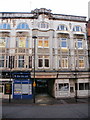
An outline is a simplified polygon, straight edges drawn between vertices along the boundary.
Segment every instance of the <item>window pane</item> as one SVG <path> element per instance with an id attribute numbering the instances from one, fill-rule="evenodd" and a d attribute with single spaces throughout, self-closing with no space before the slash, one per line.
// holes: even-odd
<path id="1" fill-rule="evenodd" d="M 44 47 L 48 47 L 48 41 L 44 41 Z"/>
<path id="2" fill-rule="evenodd" d="M 85 90 L 89 90 L 89 83 L 85 83 Z"/>
<path id="3" fill-rule="evenodd" d="M 38 46 L 41 47 L 43 47 L 43 41 L 41 40 L 38 41 Z"/>
<path id="4" fill-rule="evenodd" d="M 38 61 L 38 67 L 43 67 L 43 61 L 44 60 L 40 59 Z"/>
<path id="5" fill-rule="evenodd" d="M 45 59 L 45 67 L 49 67 L 49 59 Z"/>
<path id="6" fill-rule="evenodd" d="M 79 67 L 84 67 L 84 60 L 79 60 Z"/>
<path id="7" fill-rule="evenodd" d="M 59 90 L 62 91 L 63 89 L 63 84 L 59 84 Z"/>
<path id="8" fill-rule="evenodd" d="M 82 41 L 80 40 L 78 40 L 78 48 L 82 48 Z"/>
<path id="9" fill-rule="evenodd" d="M 61 47 L 66 47 L 66 42 L 62 42 Z"/>
<path id="10" fill-rule="evenodd" d="M 84 83 L 79 83 L 79 90 L 84 90 Z"/>

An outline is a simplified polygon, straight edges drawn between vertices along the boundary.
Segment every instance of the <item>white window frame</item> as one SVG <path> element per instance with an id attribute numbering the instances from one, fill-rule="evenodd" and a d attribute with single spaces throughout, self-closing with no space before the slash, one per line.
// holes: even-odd
<path id="1" fill-rule="evenodd" d="M 49 48 L 49 38 L 47 37 L 42 37 L 38 38 L 38 48 Z M 44 41 L 48 41 L 48 47 L 45 47 L 44 45 Z M 39 41 L 42 41 L 42 46 L 39 46 Z"/>
<path id="2" fill-rule="evenodd" d="M 66 57 L 62 57 L 61 62 L 61 66 L 64 70 L 64 68 L 68 68 L 68 63 L 69 65 L 68 58 Z M 65 62 L 67 59 L 67 66 L 65 66 L 66 63 Z M 64 59 L 64 67 L 63 65 L 62 61 L 63 62 Z"/>
<path id="3" fill-rule="evenodd" d="M 40 69 L 44 68 L 42 69 L 46 68 L 44 69 L 49 69 L 50 67 L 50 57 L 48 56 L 44 56 L 40 55 L 42 56 L 38 56 L 38 68 Z M 45 59 L 48 59 L 49 61 L 49 67 L 45 67 Z M 39 59 L 42 59 L 42 67 L 39 67 Z"/>

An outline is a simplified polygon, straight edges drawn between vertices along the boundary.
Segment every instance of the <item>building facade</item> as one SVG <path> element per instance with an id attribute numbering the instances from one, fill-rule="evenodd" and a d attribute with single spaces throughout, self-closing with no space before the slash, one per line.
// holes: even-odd
<path id="1" fill-rule="evenodd" d="M 12 93 L 12 98 L 24 98 L 28 93 L 28 97 L 32 98 L 33 94 L 33 90 L 32 89 L 33 85 L 34 73 L 34 68 L 35 70 L 35 86 L 36 94 L 41 94 L 46 93 L 51 95 L 56 98 L 66 98 L 75 97 L 77 94 L 77 97 L 88 97 L 89 85 L 90 85 L 89 81 L 89 77 L 90 71 L 89 73 L 88 51 L 87 39 L 86 28 L 86 17 L 80 16 L 69 15 L 57 14 L 53 14 L 50 9 L 40 8 L 42 9 L 36 9 L 32 11 L 29 13 L 22 12 L 16 13 L 8 12 L 0 13 L 0 65 L 1 77 L 0 81 L 1 81 L 0 89 L 2 89 L 2 95 L 8 97 L 8 89 L 7 91 L 7 95 L 5 90 L 9 88 L 5 86 L 11 83 Z M 34 36 L 38 37 L 35 39 L 33 39 L 33 35 Z M 35 63 L 34 65 L 34 61 L 35 59 Z"/>

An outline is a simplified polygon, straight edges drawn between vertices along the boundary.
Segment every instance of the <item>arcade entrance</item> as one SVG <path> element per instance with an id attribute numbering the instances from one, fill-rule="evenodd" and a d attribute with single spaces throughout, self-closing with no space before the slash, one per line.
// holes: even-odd
<path id="1" fill-rule="evenodd" d="M 37 79 L 36 82 L 36 95 L 41 94 L 48 94 L 48 80 L 46 79 Z"/>

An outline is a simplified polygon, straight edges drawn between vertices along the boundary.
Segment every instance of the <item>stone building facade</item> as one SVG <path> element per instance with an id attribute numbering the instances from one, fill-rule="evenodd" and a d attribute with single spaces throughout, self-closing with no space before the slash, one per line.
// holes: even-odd
<path id="1" fill-rule="evenodd" d="M 36 94 L 41 94 L 46 93 L 51 95 L 56 98 L 60 98 L 62 97 L 66 98 L 75 97 L 77 94 L 77 97 L 88 97 L 89 85 L 90 85 L 89 81 L 89 77 L 90 71 L 89 73 L 88 51 L 87 39 L 86 28 L 86 17 L 80 16 L 69 15 L 59 14 L 53 14 L 50 9 L 40 8 L 42 9 L 36 9 L 30 12 L 24 13 L 26 12 L 21 12 L 16 13 L 10 12 L 6 12 L 0 13 L 0 62 L 1 80 L 0 78 L 1 84 L 2 94 L 8 98 L 8 94 L 5 94 L 5 85 L 10 82 L 10 83 L 12 87 L 12 98 L 14 98 L 16 94 L 18 97 L 20 94 L 20 98 L 23 98 L 23 95 L 28 94 L 29 96 L 29 94 L 33 95 L 32 86 L 33 88 L 34 69 L 35 68 Z M 30 74 L 30 78 L 26 78 L 28 82 L 24 83 L 23 81 L 26 80 L 25 75 L 27 72 L 27 70 Z M 33 36 L 37 36 L 36 43 L 33 38 Z M 23 74 L 24 78 L 20 78 L 20 74 Z M 35 67 L 34 65 L 34 54 L 35 56 Z M 34 52 L 34 46 L 35 48 L 35 55 Z M 34 41 L 36 45 L 35 47 L 34 45 Z M 12 62 L 12 66 L 9 65 L 11 65 Z M 11 63 L 10 62 L 11 59 Z"/>

